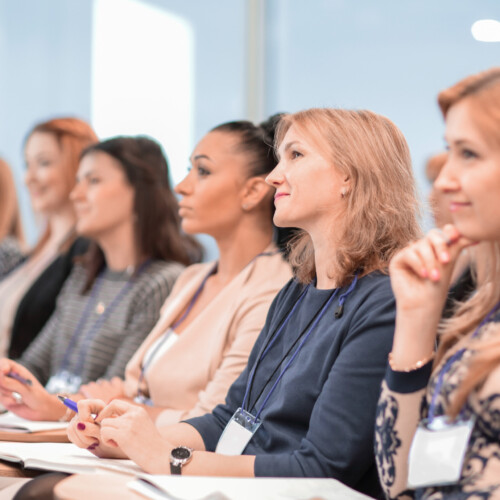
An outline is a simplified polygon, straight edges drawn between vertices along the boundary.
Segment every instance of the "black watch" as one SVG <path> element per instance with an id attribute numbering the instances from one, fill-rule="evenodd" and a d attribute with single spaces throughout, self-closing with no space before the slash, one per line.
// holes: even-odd
<path id="1" fill-rule="evenodd" d="M 193 450 L 190 448 L 184 446 L 180 446 L 175 448 L 171 451 L 170 458 L 170 473 L 173 475 L 181 475 L 182 466 L 188 463 L 191 459 Z"/>

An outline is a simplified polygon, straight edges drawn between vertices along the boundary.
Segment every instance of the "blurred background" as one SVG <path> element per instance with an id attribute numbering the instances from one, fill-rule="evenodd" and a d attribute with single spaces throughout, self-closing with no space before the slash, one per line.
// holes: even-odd
<path id="1" fill-rule="evenodd" d="M 385 115 L 399 126 L 408 140 L 423 201 L 428 191 L 423 168 L 428 157 L 444 148 L 442 119 L 436 104 L 437 92 L 470 73 L 500 64 L 500 34 L 495 32 L 495 24 L 489 23 L 490 31 L 470 30 L 476 21 L 487 19 L 500 20 L 500 0 L 422 0 L 415 2 L 396 0 L 163 0 L 0 0 L 0 154 L 14 169 L 28 241 L 33 242 L 38 232 L 22 182 L 24 170 L 23 145 L 25 134 L 35 123 L 56 116 L 74 115 L 90 121 L 100 138 L 121 134 L 147 134 L 161 141 L 170 160 L 172 181 L 176 183 L 185 175 L 191 150 L 199 138 L 212 127 L 224 121 L 246 118 L 258 121 L 278 111 L 291 112 L 315 106 L 367 108 Z"/>

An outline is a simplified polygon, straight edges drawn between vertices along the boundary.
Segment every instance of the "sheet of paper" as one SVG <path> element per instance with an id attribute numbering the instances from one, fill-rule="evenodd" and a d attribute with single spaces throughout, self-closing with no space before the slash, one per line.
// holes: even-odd
<path id="1" fill-rule="evenodd" d="M 49 431 L 53 430 L 64 429 L 68 426 L 68 422 L 36 421 L 26 420 L 10 412 L 8 412 L 0 415 L 0 431 L 18 432 L 25 433 L 43 431 Z"/>
<path id="2" fill-rule="evenodd" d="M 82 449 L 71 443 L 30 443 L 8 442 L 0 442 L 0 458 L 6 460 L 17 462 L 23 462 L 26 468 L 33 468 L 60 471 L 72 473 L 76 473 L 93 472 L 102 469 L 110 470 L 136 475 L 144 471 L 130 460 L 102 459 L 95 456 L 89 451 Z"/>
<path id="3" fill-rule="evenodd" d="M 233 478 L 178 476 L 141 475 L 141 477 L 157 487 L 158 491 L 153 494 L 154 490 L 140 481 L 136 480 L 129 483 L 129 487 L 152 499 L 175 500 L 253 500 L 257 499 L 262 500 L 302 500 L 315 498 L 351 500 L 365 500 L 369 497 L 358 492 L 333 479 L 285 478 Z M 163 497 L 159 491 L 164 491 Z"/>

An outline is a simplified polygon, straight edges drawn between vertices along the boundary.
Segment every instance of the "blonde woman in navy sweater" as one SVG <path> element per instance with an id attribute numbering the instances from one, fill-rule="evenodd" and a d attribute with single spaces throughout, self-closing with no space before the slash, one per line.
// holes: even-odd
<path id="1" fill-rule="evenodd" d="M 419 234 L 416 213 L 417 204 L 409 152 L 402 134 L 389 120 L 371 112 L 328 109 L 314 109 L 287 116 L 281 121 L 277 136 L 277 150 L 280 162 L 266 179 L 275 189 L 276 225 L 301 228 L 303 233 L 293 246 L 290 258 L 297 274 L 280 292 L 271 306 L 266 323 L 250 356 L 247 367 L 231 387 L 223 404 L 218 406 L 209 414 L 157 430 L 145 411 L 121 401 L 115 401 L 106 406 L 98 400 L 80 401 L 78 415 L 70 425 L 69 436 L 79 446 L 90 447 L 97 456 L 130 457 L 148 472 L 196 475 L 333 477 L 360 491 L 376 496 L 381 494 L 373 456 L 373 431 L 377 398 L 393 336 L 395 306 L 386 269 L 391 256 Z M 99 413 L 95 422 L 91 413 Z"/>

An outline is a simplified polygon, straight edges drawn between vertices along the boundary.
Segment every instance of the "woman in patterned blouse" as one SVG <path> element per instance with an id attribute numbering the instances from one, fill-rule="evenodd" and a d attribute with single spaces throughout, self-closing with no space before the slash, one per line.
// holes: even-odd
<path id="1" fill-rule="evenodd" d="M 396 330 L 389 368 L 383 386 L 378 408 L 376 426 L 376 454 L 378 469 L 387 496 L 391 498 L 448 499 L 473 499 L 500 498 L 500 219 L 498 215 L 500 196 L 500 68 L 493 69 L 467 78 L 439 94 L 439 104 L 446 121 L 446 140 L 449 146 L 449 158 L 436 182 L 436 186 L 448 199 L 453 221 L 442 230 L 431 230 L 427 236 L 404 249 L 390 262 L 391 282 L 397 301 Z M 462 422 L 467 422 L 472 429 L 470 438 L 465 438 L 460 454 L 455 449 L 445 462 L 448 466 L 456 458 L 456 476 L 448 481 L 429 479 L 438 471 L 429 467 L 422 453 L 417 461 L 418 439 L 424 433 L 422 419 L 439 421 L 445 415 L 448 430 Z M 457 304 L 452 317 L 440 323 L 441 314 L 454 265 L 462 249 L 476 244 L 485 270 L 478 275 L 477 291 L 467 301 Z M 438 444 L 439 432 L 433 432 L 430 443 L 435 449 L 430 459 L 445 453 L 447 448 Z M 417 482 L 412 473 L 414 465 L 423 478 Z M 440 334 L 439 347 L 435 356 L 436 332 Z"/>

